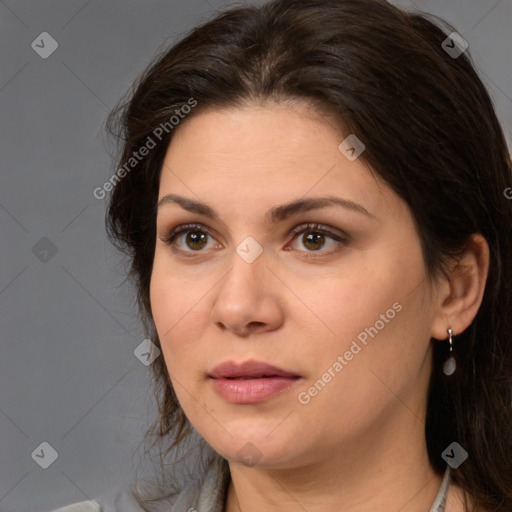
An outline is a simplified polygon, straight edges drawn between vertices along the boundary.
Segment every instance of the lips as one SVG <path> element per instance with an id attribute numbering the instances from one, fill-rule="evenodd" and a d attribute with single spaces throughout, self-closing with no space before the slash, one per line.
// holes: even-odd
<path id="1" fill-rule="evenodd" d="M 216 393 L 230 404 L 243 405 L 256 404 L 267 401 L 293 388 L 301 379 L 300 375 L 263 362 L 252 360 L 239 364 L 229 361 L 215 367 L 209 375 L 211 384 Z"/>
<path id="2" fill-rule="evenodd" d="M 230 361 L 222 363 L 214 368 L 208 376 L 215 379 L 236 379 L 241 380 L 276 377 L 296 378 L 300 377 L 297 373 L 290 372 L 275 366 L 262 362 L 250 360 L 240 364 Z"/>

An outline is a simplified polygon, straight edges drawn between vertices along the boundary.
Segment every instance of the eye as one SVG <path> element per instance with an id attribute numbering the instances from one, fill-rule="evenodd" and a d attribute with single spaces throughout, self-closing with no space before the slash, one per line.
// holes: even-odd
<path id="1" fill-rule="evenodd" d="M 318 224 L 307 224 L 296 227 L 292 232 L 295 238 L 302 234 L 302 238 L 300 239 L 304 246 L 310 249 L 305 252 L 319 252 L 323 247 L 328 239 L 335 242 L 330 245 L 334 246 L 333 250 L 326 252 L 329 254 L 337 250 L 337 246 L 347 244 L 349 239 L 348 235 L 334 232 Z"/>
<path id="2" fill-rule="evenodd" d="M 178 246 L 175 250 L 184 253 L 197 253 L 202 251 L 208 244 L 208 237 L 214 238 L 207 228 L 199 224 L 186 224 L 175 227 L 167 236 L 160 238 L 165 244 Z M 320 252 L 327 240 L 331 240 L 334 249 L 328 252 L 328 254 L 337 250 L 336 245 L 346 245 L 349 239 L 348 235 L 334 232 L 318 224 L 304 224 L 295 228 L 291 233 L 296 238 L 302 234 L 308 236 L 303 236 L 301 240 L 304 245 L 308 250 L 303 252 Z M 183 238 L 186 247 L 191 250 L 180 248 L 178 243 L 180 238 Z M 217 248 L 222 247 L 218 243 Z"/>
<path id="3" fill-rule="evenodd" d="M 189 248 L 193 249 L 192 251 L 188 251 L 178 247 L 177 251 L 183 252 L 205 252 L 200 250 L 207 246 L 207 238 L 212 236 L 208 230 L 201 225 L 197 224 L 186 224 L 175 227 L 166 237 L 160 239 L 165 243 L 169 245 L 177 245 L 174 240 L 177 238 L 185 238 L 185 242 Z"/>

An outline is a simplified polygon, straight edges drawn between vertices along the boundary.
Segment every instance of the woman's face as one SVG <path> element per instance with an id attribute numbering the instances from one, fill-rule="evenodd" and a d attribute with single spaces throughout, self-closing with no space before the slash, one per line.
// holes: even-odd
<path id="1" fill-rule="evenodd" d="M 419 240 L 408 206 L 384 183 L 370 174 L 362 158 L 350 159 L 338 148 L 346 136 L 302 104 L 209 111 L 196 115 L 179 126 L 165 158 L 160 181 L 159 201 L 171 194 L 193 202 L 203 202 L 217 215 L 213 218 L 206 209 L 191 212 L 168 196 L 158 209 L 156 249 L 151 284 L 151 305 L 167 368 L 182 409 L 196 430 L 223 458 L 271 467 L 292 467 L 338 454 L 348 454 L 352 446 L 367 447 L 393 434 L 405 443 L 422 431 L 430 369 L 430 342 L 438 292 L 428 286 Z M 243 380 L 213 379 L 209 375 L 220 363 L 258 361 L 278 367 L 299 378 Z M 313 209 L 283 207 L 289 203 L 326 197 L 343 200 Z M 165 242 L 173 228 L 194 223 L 170 242 Z"/>

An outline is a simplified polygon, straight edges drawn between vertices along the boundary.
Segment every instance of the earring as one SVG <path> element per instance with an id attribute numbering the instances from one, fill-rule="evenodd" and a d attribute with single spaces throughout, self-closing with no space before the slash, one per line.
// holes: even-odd
<path id="1" fill-rule="evenodd" d="M 450 356 L 445 362 L 443 366 L 443 373 L 448 376 L 452 375 L 455 372 L 456 368 L 456 361 L 453 355 L 451 355 Z M 450 354 L 451 354 L 453 349 L 453 345 L 452 338 L 453 332 L 452 328 L 448 328 L 449 341 L 450 349 Z"/>

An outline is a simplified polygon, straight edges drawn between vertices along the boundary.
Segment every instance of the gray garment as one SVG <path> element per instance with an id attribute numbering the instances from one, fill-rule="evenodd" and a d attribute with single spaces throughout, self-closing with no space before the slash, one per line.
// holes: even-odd
<path id="1" fill-rule="evenodd" d="M 230 479 L 229 467 L 227 461 L 220 456 L 215 458 L 201 478 L 191 483 L 170 502 L 161 503 L 161 512 L 224 512 L 225 502 Z M 51 512 L 143 512 L 129 492 L 122 490 L 105 497 L 73 504 Z M 444 512 L 450 479 L 450 466 L 447 465 L 441 486 L 429 512 Z"/>

